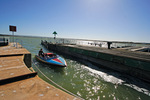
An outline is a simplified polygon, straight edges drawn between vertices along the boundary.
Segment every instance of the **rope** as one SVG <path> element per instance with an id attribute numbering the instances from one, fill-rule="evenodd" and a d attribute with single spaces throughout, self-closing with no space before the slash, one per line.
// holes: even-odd
<path id="1" fill-rule="evenodd" d="M 65 89 L 53 81 L 48 77 L 37 67 L 33 61 L 31 62 L 35 65 L 36 69 L 38 69 L 41 74 L 51 82 L 58 87 L 64 91 L 70 94 L 83 100 L 84 100 L 84 99 L 76 95 Z"/>

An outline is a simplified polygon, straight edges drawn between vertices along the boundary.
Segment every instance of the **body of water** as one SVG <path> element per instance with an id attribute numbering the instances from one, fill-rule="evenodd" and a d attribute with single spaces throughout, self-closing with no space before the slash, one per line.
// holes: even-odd
<path id="1" fill-rule="evenodd" d="M 40 46 L 41 40 L 53 41 L 53 39 L 48 38 L 44 38 L 22 37 L 15 37 L 15 41 L 17 39 L 18 42 L 24 46 L 27 50 L 31 52 L 32 56 L 32 59 L 36 65 L 32 64 L 33 69 L 38 72 L 38 75 L 44 80 L 53 85 L 50 81 L 45 78 L 36 68 L 35 65 L 39 68 L 42 73 L 43 73 L 49 78 L 67 90 L 73 93 L 74 94 L 79 96 L 87 100 L 150 100 L 150 85 L 136 78 L 126 75 L 110 70 L 101 68 L 101 66 L 94 65 L 91 63 L 87 61 L 74 59 L 72 57 L 61 54 L 59 55 L 62 57 L 66 60 L 68 66 L 63 68 L 54 68 L 54 66 L 48 65 L 46 65 L 35 60 L 35 56 L 42 47 L 45 53 L 46 52 L 56 52 L 54 51 L 49 51 L 41 45 Z M 59 40 L 62 41 L 69 42 L 69 40 Z M 77 42 L 81 43 L 81 42 L 74 40 L 73 43 Z"/>

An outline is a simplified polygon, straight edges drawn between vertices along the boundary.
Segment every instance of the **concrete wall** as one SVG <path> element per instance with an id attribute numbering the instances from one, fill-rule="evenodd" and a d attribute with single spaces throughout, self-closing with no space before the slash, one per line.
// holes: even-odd
<path id="1" fill-rule="evenodd" d="M 31 58 L 31 54 L 24 54 L 24 61 L 25 65 L 29 68 L 33 65 L 32 64 L 31 61 L 32 63 Z"/>
<path id="2" fill-rule="evenodd" d="M 62 53 L 63 53 L 76 57 L 84 59 L 92 62 L 103 66 L 103 67 L 108 68 L 121 72 L 134 76 L 146 81 L 150 82 L 150 75 L 149 77 L 150 73 L 150 62 L 146 61 L 138 60 L 140 59 L 135 59 L 127 57 L 125 57 L 109 54 L 98 52 L 87 50 L 77 48 L 73 47 L 65 46 L 60 44 L 54 45 L 56 44 L 43 43 L 44 46 L 50 50 L 53 50 L 58 51 Z"/>

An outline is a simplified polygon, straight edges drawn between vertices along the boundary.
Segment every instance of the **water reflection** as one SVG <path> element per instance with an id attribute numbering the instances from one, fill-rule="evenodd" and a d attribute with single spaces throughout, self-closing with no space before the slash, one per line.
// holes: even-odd
<path id="1" fill-rule="evenodd" d="M 82 91 L 84 91 L 84 92 L 86 99 L 89 99 L 91 97 L 105 98 L 109 99 L 107 98 L 117 99 L 121 98 L 127 100 L 133 98 L 131 99 L 136 99 L 140 100 L 142 96 L 143 99 L 143 94 L 140 98 L 140 96 L 137 96 L 133 97 L 133 95 L 138 94 L 140 93 L 136 93 L 131 89 L 134 89 L 147 95 L 150 96 L 150 85 L 147 83 L 143 82 L 140 80 L 130 76 L 122 74 L 123 73 L 116 72 L 112 70 L 104 69 L 98 67 L 94 65 L 89 62 L 82 60 L 78 61 L 80 60 L 72 59 L 74 60 L 70 60 L 69 64 L 74 65 L 75 62 L 77 62 L 73 68 L 76 72 L 73 76 L 73 78 L 79 78 L 84 81 L 82 86 L 85 89 L 81 88 L 81 90 L 77 92 L 77 94 L 84 97 L 84 95 L 82 95 Z M 125 93 L 120 93 L 123 91 L 125 91 Z M 83 64 L 81 64 L 77 63 L 79 62 Z M 99 95 L 103 95 L 104 96 L 99 96 Z M 126 87 L 127 86 L 129 87 Z M 129 88 L 130 87 L 132 88 Z"/>

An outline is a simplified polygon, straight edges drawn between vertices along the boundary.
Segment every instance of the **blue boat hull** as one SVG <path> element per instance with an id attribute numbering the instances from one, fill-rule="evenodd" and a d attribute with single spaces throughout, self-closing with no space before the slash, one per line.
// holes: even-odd
<path id="1" fill-rule="evenodd" d="M 48 58 L 44 57 L 41 57 L 37 55 L 36 56 L 35 55 L 36 59 L 44 63 L 57 66 L 66 67 L 67 65 L 66 61 L 61 57 L 57 55 L 55 56 L 57 57 L 52 57 Z M 52 53 L 51 52 L 51 54 L 52 54 Z"/>

